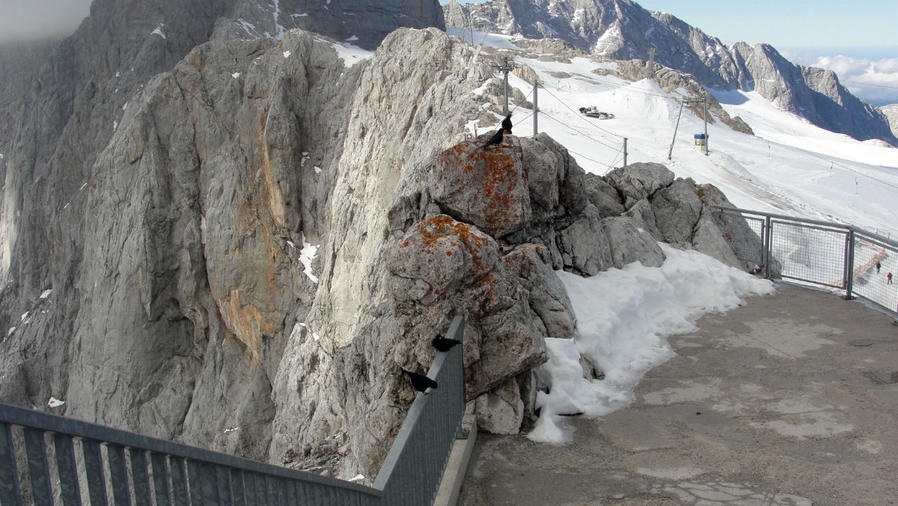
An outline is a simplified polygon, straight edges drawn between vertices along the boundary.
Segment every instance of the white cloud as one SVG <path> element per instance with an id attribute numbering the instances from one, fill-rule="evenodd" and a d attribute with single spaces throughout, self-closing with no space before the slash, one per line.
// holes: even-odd
<path id="1" fill-rule="evenodd" d="M 813 66 L 830 70 L 837 73 L 842 84 L 849 88 L 854 94 L 872 103 L 878 104 L 889 103 L 898 103 L 898 58 L 884 58 L 876 60 L 839 55 L 818 57 Z"/>

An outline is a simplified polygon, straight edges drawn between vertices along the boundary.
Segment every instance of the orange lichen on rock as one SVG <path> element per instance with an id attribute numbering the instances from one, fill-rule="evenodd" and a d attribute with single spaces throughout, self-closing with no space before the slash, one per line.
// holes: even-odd
<path id="1" fill-rule="evenodd" d="M 520 228 L 530 217 L 530 202 L 526 171 L 514 149 L 504 146 L 483 148 L 469 142 L 457 145 L 440 153 L 433 168 L 436 172 L 434 180 L 446 181 L 445 187 L 433 187 L 435 199 L 445 205 L 462 213 L 465 219 L 479 226 L 489 233 L 500 236 Z"/>
<path id="2" fill-rule="evenodd" d="M 429 253 L 433 253 L 432 249 L 439 239 L 452 235 L 458 238 L 464 249 L 471 257 L 477 270 L 484 271 L 492 267 L 483 265 L 482 248 L 488 244 L 489 240 L 484 236 L 475 233 L 470 225 L 457 221 L 447 215 L 439 215 L 427 219 L 418 224 L 418 230 L 423 242 Z M 450 241 L 451 245 L 455 246 L 459 243 Z M 447 251 L 447 256 L 451 256 L 451 251 Z"/>
<path id="3" fill-rule="evenodd" d="M 261 334 L 272 334 L 276 329 L 275 324 L 264 316 L 259 309 L 246 301 L 243 295 L 236 289 L 232 289 L 227 300 L 219 301 L 219 308 L 226 325 L 236 338 L 245 344 L 256 358 L 260 358 L 262 345 Z"/>

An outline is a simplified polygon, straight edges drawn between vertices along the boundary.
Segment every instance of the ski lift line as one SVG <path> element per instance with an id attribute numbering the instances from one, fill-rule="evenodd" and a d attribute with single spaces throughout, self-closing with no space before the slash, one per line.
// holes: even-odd
<path id="1" fill-rule="evenodd" d="M 624 139 L 624 136 L 611 132 L 600 127 L 592 122 L 587 121 L 580 113 L 572 108 L 565 102 L 556 96 L 550 91 L 546 88 L 541 88 L 545 91 L 551 96 L 588 124 L 599 130 L 611 135 Z"/>
<path id="2" fill-rule="evenodd" d="M 544 115 L 565 126 L 566 127 L 571 129 L 591 140 L 600 144 L 602 144 L 613 149 L 617 149 L 617 146 L 611 146 L 604 141 L 596 138 L 592 136 L 588 133 L 583 131 L 560 120 L 543 111 L 539 111 Z M 623 139 L 623 137 L 620 138 Z"/>
<path id="3" fill-rule="evenodd" d="M 806 152 L 814 157 L 824 161 L 829 162 L 832 166 L 836 166 L 857 176 L 864 177 L 872 180 L 883 185 L 898 189 L 898 185 L 889 182 L 870 175 L 859 172 L 824 156 L 810 152 Z"/>
<path id="4" fill-rule="evenodd" d="M 524 117 L 516 120 L 516 122 L 520 123 L 533 116 L 533 112 L 530 113 Z"/>
<path id="5" fill-rule="evenodd" d="M 526 96 L 525 95 L 524 102 L 525 102 L 529 99 L 533 92 L 533 91 L 532 87 Z M 514 108 L 509 112 L 512 113 L 518 108 L 522 105 L 520 104 L 516 104 Z M 519 120 L 517 121 L 521 121 L 523 120 Z M 517 89 L 519 88 L 514 88 Z"/>
<path id="6" fill-rule="evenodd" d="M 557 123 L 578 133 L 582 135 L 588 139 L 610 149 L 615 150 L 619 148 L 613 146 L 591 136 L 587 133 L 572 126 L 544 112 L 543 111 L 543 115 L 551 119 Z"/>
<path id="7" fill-rule="evenodd" d="M 829 158 L 825 155 L 817 153 L 804 149 L 800 151 L 812 157 L 830 163 L 831 167 L 837 167 L 855 175 L 869 179 L 886 186 L 898 189 L 898 185 L 889 182 L 870 175 L 859 172 L 845 165 L 844 165 L 832 158 Z"/>
<path id="8" fill-rule="evenodd" d="M 623 149 L 623 147 L 622 146 L 613 160 L 608 166 L 608 171 L 607 169 L 606 174 L 612 170 L 614 165 L 616 164 L 622 153 Z"/>
<path id="9" fill-rule="evenodd" d="M 603 165 L 606 163 L 595 159 L 594 159 L 582 154 L 572 150 L 568 149 L 567 150 L 568 152 L 590 161 L 594 162 L 598 164 Z"/>
<path id="10" fill-rule="evenodd" d="M 542 115 L 549 118 L 558 123 L 577 132 L 578 133 L 591 140 L 610 149 L 615 150 L 619 149 L 615 146 L 612 146 L 602 141 L 591 136 L 587 133 L 572 126 L 571 126 L 564 122 L 541 110 Z"/>

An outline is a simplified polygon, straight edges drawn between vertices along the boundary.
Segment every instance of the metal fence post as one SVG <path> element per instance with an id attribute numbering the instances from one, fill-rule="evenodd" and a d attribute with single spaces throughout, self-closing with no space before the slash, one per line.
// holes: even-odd
<path id="1" fill-rule="evenodd" d="M 771 216 L 767 215 L 765 218 L 764 227 L 762 240 L 764 251 L 763 255 L 765 278 L 770 280 L 770 265 L 772 257 L 772 249 Z"/>
<path id="2" fill-rule="evenodd" d="M 854 259 L 855 243 L 855 236 L 853 228 L 849 228 L 848 233 L 846 236 L 845 257 L 845 287 L 846 293 L 844 297 L 845 300 L 852 300 Z"/>

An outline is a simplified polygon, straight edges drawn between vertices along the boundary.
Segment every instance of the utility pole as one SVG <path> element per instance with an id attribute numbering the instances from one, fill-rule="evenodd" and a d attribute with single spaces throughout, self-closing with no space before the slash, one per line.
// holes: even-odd
<path id="1" fill-rule="evenodd" d="M 656 52 L 656 48 L 651 46 L 648 50 L 649 61 L 647 63 L 647 73 L 646 77 L 652 77 L 654 74 L 654 64 Z"/>
<path id="2" fill-rule="evenodd" d="M 672 152 L 674 145 L 681 116 L 685 101 L 681 101 L 676 123 L 675 129 L 671 143 L 668 155 L 668 159 L 671 160 L 672 158 Z"/>
<path id="3" fill-rule="evenodd" d="M 509 65 L 508 56 L 503 57 L 503 66 L 497 66 L 498 70 L 502 71 L 504 74 L 504 87 L 505 95 L 503 115 L 507 115 L 509 111 L 508 104 L 509 91 L 508 78 L 508 74 L 513 68 Z"/>
<path id="4" fill-rule="evenodd" d="M 627 158 L 628 154 L 627 147 L 628 140 L 625 136 L 623 139 L 623 166 L 626 167 L 627 165 Z"/>
<path id="5" fill-rule="evenodd" d="M 533 90 L 533 136 L 535 137 L 538 133 L 538 81 L 534 79 Z"/>
<path id="6" fill-rule="evenodd" d="M 708 94 L 706 90 L 703 94 L 703 109 L 704 131 L 705 138 L 704 141 L 704 154 L 709 157 L 709 148 L 708 127 L 707 129 L 708 119 L 707 96 Z"/>

